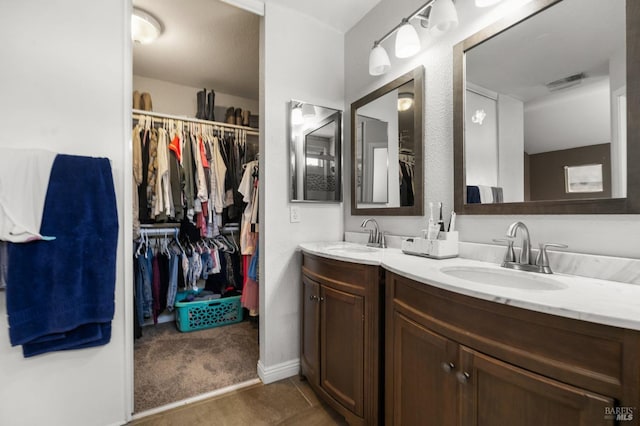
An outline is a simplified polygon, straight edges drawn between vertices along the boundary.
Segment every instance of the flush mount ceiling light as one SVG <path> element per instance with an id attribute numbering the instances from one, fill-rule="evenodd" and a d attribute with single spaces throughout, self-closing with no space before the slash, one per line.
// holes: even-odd
<path id="1" fill-rule="evenodd" d="M 410 57 L 419 52 L 421 47 L 418 35 L 415 28 L 410 21 L 415 18 L 425 21 L 429 20 L 429 28 L 434 28 L 441 32 L 447 31 L 457 26 L 458 20 L 456 10 L 452 0 L 429 0 L 418 9 L 410 15 L 402 20 L 401 22 L 379 39 L 375 41 L 369 57 L 369 73 L 373 76 L 381 75 L 387 72 L 390 68 L 390 63 L 388 55 L 381 43 L 397 32 L 395 46 L 395 53 L 397 58 L 405 58 Z"/>
<path id="2" fill-rule="evenodd" d="M 488 7 L 498 3 L 502 1 L 503 0 L 475 0 L 475 3 L 476 7 Z"/>
<path id="3" fill-rule="evenodd" d="M 150 43 L 157 39 L 161 33 L 161 26 L 157 19 L 148 13 L 134 7 L 131 19 L 131 28 L 132 40 L 137 43 L 144 44 Z"/>
<path id="4" fill-rule="evenodd" d="M 404 92 L 406 93 L 400 93 L 398 96 L 397 107 L 398 111 L 402 112 L 405 111 L 409 110 L 413 105 L 414 101 L 414 97 L 412 93 L 408 93 Z"/>

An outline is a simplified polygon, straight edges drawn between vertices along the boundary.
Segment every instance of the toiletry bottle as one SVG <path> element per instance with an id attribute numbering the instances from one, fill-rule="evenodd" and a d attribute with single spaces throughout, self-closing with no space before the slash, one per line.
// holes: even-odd
<path id="1" fill-rule="evenodd" d="M 439 202 L 439 219 L 438 223 L 439 225 L 439 229 L 441 232 L 445 232 L 445 228 L 443 218 L 442 206 L 442 202 Z"/>

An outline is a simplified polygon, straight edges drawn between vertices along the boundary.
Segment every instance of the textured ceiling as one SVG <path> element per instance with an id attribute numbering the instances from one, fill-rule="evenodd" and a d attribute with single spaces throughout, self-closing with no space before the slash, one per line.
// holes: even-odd
<path id="1" fill-rule="evenodd" d="M 155 42 L 147 45 L 134 44 L 133 53 L 133 74 L 189 86 L 213 89 L 220 92 L 252 99 L 258 99 L 259 85 L 259 16 L 216 0 L 134 0 L 133 5 L 151 14 L 162 23 L 163 33 Z"/>
<path id="2" fill-rule="evenodd" d="M 148 45 L 133 45 L 133 74 L 189 86 L 213 89 L 219 92 L 257 100 L 259 92 L 259 16 L 217 0 L 133 0 L 134 6 L 151 14 L 162 23 L 163 32 L 159 39 Z M 266 0 L 316 18 L 341 32 L 346 32 L 381 0 Z"/>

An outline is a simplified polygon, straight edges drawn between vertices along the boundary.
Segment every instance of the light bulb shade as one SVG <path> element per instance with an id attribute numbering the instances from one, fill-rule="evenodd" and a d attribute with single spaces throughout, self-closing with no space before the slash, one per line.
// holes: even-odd
<path id="1" fill-rule="evenodd" d="M 292 109 L 291 116 L 291 121 L 292 125 L 299 125 L 305 122 L 302 114 L 302 108 L 299 106 L 297 106 Z"/>
<path id="2" fill-rule="evenodd" d="M 475 3 L 476 7 L 480 7 L 480 8 L 484 7 L 488 7 L 498 3 L 502 1 L 503 0 L 475 0 Z"/>
<path id="3" fill-rule="evenodd" d="M 395 52 L 396 57 L 401 58 L 407 58 L 416 54 L 421 48 L 418 35 L 415 29 L 411 23 L 405 22 L 398 30 L 396 35 Z"/>
<path id="4" fill-rule="evenodd" d="M 458 24 L 458 19 L 457 12 L 452 0 L 435 0 L 432 6 L 429 16 L 429 29 L 441 32 L 445 32 L 455 28 Z"/>
<path id="5" fill-rule="evenodd" d="M 161 25 L 153 16 L 141 10 L 134 8 L 131 19 L 131 33 L 133 41 L 142 44 L 147 44 L 152 42 L 160 36 L 161 32 Z"/>
<path id="6" fill-rule="evenodd" d="M 314 105 L 306 103 L 302 105 L 302 110 L 301 110 L 303 119 L 304 118 L 310 118 L 315 117 L 316 113 Z"/>
<path id="7" fill-rule="evenodd" d="M 369 71 L 370 75 L 374 76 L 381 75 L 387 72 L 390 68 L 390 60 L 388 55 L 385 49 L 381 45 L 377 45 L 370 51 L 369 62 Z"/>

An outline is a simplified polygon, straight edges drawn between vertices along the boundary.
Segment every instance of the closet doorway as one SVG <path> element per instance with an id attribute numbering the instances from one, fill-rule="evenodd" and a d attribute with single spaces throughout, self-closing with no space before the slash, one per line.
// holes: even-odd
<path id="1" fill-rule="evenodd" d="M 259 382 L 257 368 L 259 354 L 257 252 L 260 226 L 257 222 L 259 153 L 258 141 L 259 77 L 259 33 L 260 17 L 217 0 L 133 0 L 134 13 L 141 10 L 144 20 L 158 22 L 161 34 L 153 43 L 133 43 L 132 73 L 133 99 L 132 124 L 134 195 L 134 313 L 134 361 L 134 417 L 142 416 Z"/>

